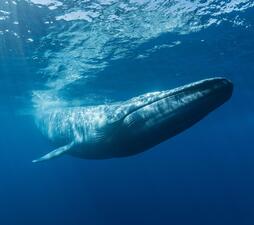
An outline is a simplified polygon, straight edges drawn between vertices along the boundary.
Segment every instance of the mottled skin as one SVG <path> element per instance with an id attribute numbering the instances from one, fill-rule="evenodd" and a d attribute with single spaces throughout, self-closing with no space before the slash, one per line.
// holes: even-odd
<path id="1" fill-rule="evenodd" d="M 233 89 L 232 83 L 226 79 L 222 78 L 212 78 L 197 82 L 167 91 L 149 93 L 120 103 L 90 107 L 83 107 L 63 108 L 42 113 L 39 117 L 39 126 L 46 135 L 58 146 L 63 146 L 33 162 L 35 162 L 47 160 L 66 153 L 78 157 L 88 159 L 102 159 L 118 157 L 123 157 L 137 154 L 146 150 L 185 130 L 190 127 L 226 101 L 231 97 Z"/>

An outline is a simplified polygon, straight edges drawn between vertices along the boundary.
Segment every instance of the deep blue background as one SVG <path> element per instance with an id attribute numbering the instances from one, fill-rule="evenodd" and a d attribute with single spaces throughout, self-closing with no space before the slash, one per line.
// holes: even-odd
<path id="1" fill-rule="evenodd" d="M 101 225 L 159 224 L 218 225 L 223 224 L 252 225 L 254 221 L 254 154 L 253 150 L 254 126 L 254 75 L 254 28 L 234 27 L 226 23 L 217 27 L 213 27 L 196 33 L 186 35 L 164 34 L 139 47 L 136 52 L 143 52 L 151 45 L 166 43 L 176 39 L 183 43 L 171 49 L 163 49 L 142 60 L 122 59 L 114 62 L 101 73 L 100 83 L 90 84 L 92 88 L 114 89 L 119 95 L 113 98 L 124 99 L 143 92 L 170 88 L 203 78 L 217 75 L 230 77 L 236 86 L 231 100 L 192 128 L 143 154 L 128 158 L 99 161 L 76 159 L 68 156 L 40 164 L 31 164 L 32 160 L 52 149 L 49 143 L 39 132 L 35 126 L 32 117 L 20 113 L 22 107 L 26 108 L 30 102 L 16 96 L 30 96 L 26 91 L 37 85 L 37 78 L 33 78 L 36 68 L 21 56 L 19 51 L 9 53 L 8 49 L 17 49 L 15 43 L 5 48 L 1 47 L 0 86 L 1 101 L 0 112 L 1 127 L 0 132 L 0 224 L 5 225 L 29 224 L 53 225 L 58 224 L 65 225 L 78 224 Z M 254 11 L 252 9 L 245 12 L 245 18 L 253 25 Z M 118 84 L 123 77 L 128 77 L 124 91 Z M 22 46 L 22 51 L 28 56 L 33 47 Z M 45 32 L 42 28 L 35 36 Z M 206 42 L 199 42 L 202 38 Z M 168 74 L 174 74 L 173 78 Z"/>

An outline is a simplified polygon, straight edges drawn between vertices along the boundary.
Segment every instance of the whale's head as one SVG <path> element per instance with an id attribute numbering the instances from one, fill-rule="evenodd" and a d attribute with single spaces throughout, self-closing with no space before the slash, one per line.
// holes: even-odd
<path id="1" fill-rule="evenodd" d="M 138 100 L 144 103 L 134 107 L 132 111 L 128 112 L 123 119 L 122 124 L 125 128 L 125 133 L 123 138 L 126 142 L 126 145 L 131 142 L 135 149 L 128 149 L 126 153 L 128 155 L 135 154 L 139 151 L 143 151 L 148 148 L 161 142 L 175 135 L 188 128 L 200 120 L 209 113 L 224 103 L 232 96 L 233 86 L 232 82 L 224 78 L 211 78 L 183 86 L 172 90 L 153 93 L 152 94 L 144 95 Z M 134 99 L 129 101 L 135 105 L 137 100 Z M 126 154 L 122 152 L 123 156 Z"/>

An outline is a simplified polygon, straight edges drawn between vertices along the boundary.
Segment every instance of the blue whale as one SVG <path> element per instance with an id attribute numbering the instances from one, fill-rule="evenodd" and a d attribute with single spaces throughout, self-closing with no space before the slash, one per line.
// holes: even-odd
<path id="1" fill-rule="evenodd" d="M 212 111 L 224 103 L 231 97 L 233 90 L 233 86 L 232 82 L 224 78 L 217 78 L 217 77 L 199 81 L 170 90 L 148 93 L 123 102 L 95 106 L 83 107 L 67 107 L 54 109 L 40 112 L 37 123 L 43 134 L 47 136 L 57 148 L 51 152 L 32 162 L 38 162 L 48 160 L 66 154 L 85 159 L 104 159 L 131 156 L 143 152 L 156 145 L 174 136 L 190 127 L 199 121 Z"/>

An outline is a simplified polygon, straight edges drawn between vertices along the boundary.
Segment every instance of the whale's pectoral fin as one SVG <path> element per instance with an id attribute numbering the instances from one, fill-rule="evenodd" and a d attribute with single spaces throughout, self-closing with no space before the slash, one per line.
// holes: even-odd
<path id="1" fill-rule="evenodd" d="M 73 142 L 69 144 L 56 149 L 51 152 L 50 152 L 47 154 L 38 159 L 31 161 L 34 163 L 35 163 L 39 162 L 44 161 L 55 158 L 56 157 L 60 156 L 67 152 L 68 152 L 68 151 L 74 144 L 74 142 Z"/>

